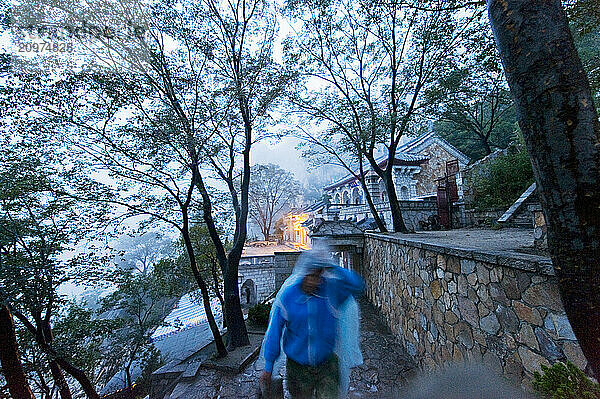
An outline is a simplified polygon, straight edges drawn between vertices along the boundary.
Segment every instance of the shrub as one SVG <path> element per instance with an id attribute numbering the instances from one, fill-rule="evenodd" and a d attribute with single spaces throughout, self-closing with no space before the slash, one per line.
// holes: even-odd
<path id="1" fill-rule="evenodd" d="M 266 327 L 268 325 L 270 312 L 271 308 L 271 304 L 264 304 L 260 303 L 251 307 L 248 312 L 248 320 L 253 323 L 257 325 Z"/>
<path id="2" fill-rule="evenodd" d="M 535 372 L 533 385 L 536 390 L 548 398 L 555 399 L 600 399 L 600 386 L 587 377 L 581 370 L 571 362 L 567 361 L 567 363 L 556 362 L 552 367 L 541 366 L 543 373 Z"/>
<path id="3" fill-rule="evenodd" d="M 527 151 L 521 147 L 518 151 L 499 157 L 489 162 L 474 180 L 473 185 L 474 207 L 481 210 L 488 209 L 506 208 L 513 204 L 519 197 L 533 182 L 533 173 L 529 157 Z"/>

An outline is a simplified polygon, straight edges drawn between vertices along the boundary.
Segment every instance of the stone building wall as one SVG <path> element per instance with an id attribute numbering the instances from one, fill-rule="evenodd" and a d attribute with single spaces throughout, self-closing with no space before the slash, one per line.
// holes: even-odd
<path id="1" fill-rule="evenodd" d="M 262 302 L 275 291 L 275 286 L 274 269 L 272 265 L 265 267 L 265 265 L 247 265 L 245 266 L 240 266 L 239 273 L 240 277 L 241 277 L 239 285 L 241 291 L 241 287 L 247 280 L 251 280 L 254 282 L 256 290 L 256 302 Z"/>
<path id="2" fill-rule="evenodd" d="M 366 281 L 368 298 L 382 313 L 391 329 L 422 368 L 432 369 L 446 362 L 468 360 L 481 360 L 516 383 L 528 386 L 534 371 L 557 360 L 568 359 L 584 370 L 586 363 L 566 317 L 559 295 L 556 279 L 549 259 L 530 255 L 510 256 L 504 253 L 485 253 L 421 243 L 386 235 L 366 233 L 365 238 L 365 257 L 361 273 Z"/>
<path id="3" fill-rule="evenodd" d="M 430 194 L 436 194 L 437 190 L 437 185 L 436 180 L 445 176 L 446 168 L 446 162 L 456 158 L 438 144 L 434 143 L 419 153 L 421 155 L 428 157 L 429 159 L 426 163 L 421 166 L 421 171 L 414 176 L 417 181 L 416 186 L 417 197 Z"/>
<path id="4" fill-rule="evenodd" d="M 276 252 L 272 255 L 249 257 L 243 257 L 240 262 L 238 273 L 240 277 L 239 282 L 239 289 L 248 280 L 252 280 L 256 288 L 256 299 L 259 303 L 265 300 L 278 289 L 279 289 L 285 280 L 291 273 L 298 257 L 302 253 L 298 251 L 288 252 Z"/>

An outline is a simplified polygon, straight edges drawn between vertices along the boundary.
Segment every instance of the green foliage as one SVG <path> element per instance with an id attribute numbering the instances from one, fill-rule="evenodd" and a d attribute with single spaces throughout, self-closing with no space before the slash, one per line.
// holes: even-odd
<path id="1" fill-rule="evenodd" d="M 583 65 L 588 75 L 595 103 L 597 109 L 600 109 L 600 68 L 597 67 L 600 65 L 600 5 L 598 0 L 566 0 L 564 3 L 569 19 L 574 41 Z"/>
<path id="2" fill-rule="evenodd" d="M 78 304 L 71 302 L 67 306 L 60 318 L 56 321 L 53 327 L 54 341 L 53 346 L 55 350 L 85 372 L 91 378 L 97 378 L 96 373 L 100 372 L 99 366 L 106 358 L 106 348 L 102 348 L 106 337 L 109 336 L 118 323 L 113 320 L 109 320 L 97 319 L 93 317 L 93 312 Z"/>
<path id="3" fill-rule="evenodd" d="M 485 164 L 472 181 L 474 200 L 473 206 L 477 209 L 489 209 L 504 208 L 513 204 L 519 197 L 533 182 L 533 172 L 528 153 L 524 148 L 519 148 L 516 152 L 501 156 Z"/>
<path id="4" fill-rule="evenodd" d="M 139 394 L 135 397 L 141 398 L 145 396 L 150 393 L 150 389 L 152 376 L 152 373 L 165 364 L 165 363 L 159 351 L 152 347 L 142 363 L 142 374 L 137 378 L 136 382 L 136 386 L 141 387 L 141 393 L 143 394 Z"/>
<path id="5" fill-rule="evenodd" d="M 150 273 L 145 275 L 126 270 L 117 270 L 113 276 L 116 290 L 102 300 L 102 318 L 111 318 L 117 325 L 108 338 L 107 344 L 111 349 L 110 357 L 115 360 L 113 367 L 123 367 L 129 373 L 133 364 L 153 364 L 156 350 L 149 339 L 155 327 L 159 326 L 166 315 L 171 311 L 174 300 L 173 294 L 180 294 L 178 281 L 173 286 L 173 280 L 169 278 L 170 270 L 166 267 L 169 262 L 161 261 Z"/>
<path id="6" fill-rule="evenodd" d="M 248 320 L 257 325 L 266 327 L 268 325 L 271 308 L 271 304 L 264 304 L 260 303 L 251 307 L 248 312 Z"/>
<path id="7" fill-rule="evenodd" d="M 533 385 L 535 389 L 549 399 L 596 399 L 600 398 L 600 385 L 591 380 L 579 369 L 572 363 L 568 361 L 566 364 L 559 362 L 549 367 L 543 365 L 541 366 L 543 373 L 535 372 Z"/>

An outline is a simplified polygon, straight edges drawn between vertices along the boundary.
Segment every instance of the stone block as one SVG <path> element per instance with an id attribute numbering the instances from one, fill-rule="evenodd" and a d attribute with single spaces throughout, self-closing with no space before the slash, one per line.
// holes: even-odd
<path id="1" fill-rule="evenodd" d="M 479 321 L 479 324 L 482 330 L 492 335 L 496 334 L 499 330 L 500 329 L 500 325 L 496 316 L 494 313 L 490 313 L 489 315 L 483 318 Z"/>
<path id="2" fill-rule="evenodd" d="M 481 301 L 477 306 L 478 307 L 479 317 L 481 318 L 487 316 L 491 311 L 490 309 L 485 306 Z"/>
<path id="3" fill-rule="evenodd" d="M 407 342 L 406 345 L 406 349 L 408 354 L 413 357 L 417 354 L 416 346 L 409 342 Z"/>
<path id="4" fill-rule="evenodd" d="M 487 344 L 485 335 L 478 329 L 474 329 L 476 330 L 473 330 L 473 335 L 474 339 L 482 348 L 483 351 Z"/>
<path id="5" fill-rule="evenodd" d="M 495 265 L 498 264 L 498 254 L 491 251 L 484 252 L 480 251 L 474 251 L 473 254 L 473 259 L 486 265 L 486 267 L 494 267 L 491 265 Z"/>
<path id="6" fill-rule="evenodd" d="M 516 314 L 513 310 L 505 306 L 499 305 L 496 309 L 496 313 L 499 321 L 504 331 L 512 333 L 517 333 L 520 324 Z"/>
<path id="7" fill-rule="evenodd" d="M 448 256 L 446 266 L 448 271 L 453 272 L 451 273 L 460 274 L 461 272 L 461 265 L 458 257 L 452 256 Z M 438 257 L 439 259 L 439 254 Z"/>
<path id="8" fill-rule="evenodd" d="M 539 326 L 543 325 L 543 321 L 539 312 L 537 309 L 530 307 L 518 301 L 513 301 L 513 308 L 519 319 L 526 322 L 534 325 Z"/>
<path id="9" fill-rule="evenodd" d="M 522 297 L 523 301 L 534 307 L 543 306 L 555 311 L 559 312 L 563 311 L 562 303 L 560 297 L 558 289 L 558 285 L 548 282 L 532 285 L 524 293 Z"/>
<path id="10" fill-rule="evenodd" d="M 458 305 L 462 319 L 470 323 L 471 325 L 476 326 L 479 324 L 479 317 L 477 308 L 475 304 L 472 300 L 462 297 L 458 297 Z"/>
<path id="11" fill-rule="evenodd" d="M 437 324 L 433 322 L 429 322 L 429 329 L 431 334 L 433 338 L 433 339 L 437 339 L 438 335 L 438 330 L 436 325 Z"/>
<path id="12" fill-rule="evenodd" d="M 457 293 L 458 289 L 457 284 L 455 281 L 449 281 L 448 284 L 448 292 L 451 294 L 453 294 Z"/>
<path id="13" fill-rule="evenodd" d="M 526 371 L 532 374 L 536 371 L 542 372 L 541 365 L 550 366 L 550 364 L 547 359 L 540 355 L 521 345 L 518 349 L 518 353 L 524 367 Z"/>
<path id="14" fill-rule="evenodd" d="M 479 299 L 475 290 L 471 287 L 470 286 L 467 290 L 467 297 L 471 300 L 476 303 L 479 302 Z"/>
<path id="15" fill-rule="evenodd" d="M 458 294 L 465 296 L 467 295 L 468 283 L 465 276 L 463 275 L 459 275 L 457 276 Z"/>
<path id="16" fill-rule="evenodd" d="M 461 259 L 460 261 L 460 265 L 462 273 L 468 275 L 474 272 L 476 268 L 476 263 L 474 260 L 466 259 Z"/>
<path id="17" fill-rule="evenodd" d="M 566 315 L 560 315 L 552 314 L 552 319 L 554 326 L 556 332 L 559 339 L 577 340 L 576 338 L 569 321 Z"/>
<path id="18" fill-rule="evenodd" d="M 523 324 L 518 334 L 517 333 L 517 338 L 518 342 L 526 346 L 531 349 L 538 351 L 539 347 L 537 340 L 532 327 L 528 324 Z"/>
<path id="19" fill-rule="evenodd" d="M 489 295 L 488 288 L 486 285 L 480 285 L 477 290 L 477 294 L 479 298 L 481 303 L 485 304 L 486 306 L 490 307 L 493 305 L 491 299 Z"/>
<path id="20" fill-rule="evenodd" d="M 517 352 L 516 352 L 506 359 L 504 369 L 504 375 L 514 384 L 520 384 L 523 376 L 524 370 L 521 360 Z"/>
<path id="21" fill-rule="evenodd" d="M 501 284 L 508 299 L 517 300 L 521 298 L 521 292 L 518 286 L 517 278 L 505 275 L 501 283 Z"/>
<path id="22" fill-rule="evenodd" d="M 439 299 L 442 295 L 442 288 L 441 281 L 439 280 L 434 280 L 430 285 L 431 293 L 434 299 Z"/>
<path id="23" fill-rule="evenodd" d="M 476 267 L 477 277 L 478 275 L 478 281 L 482 284 L 488 284 L 490 281 L 490 277 L 489 270 L 480 262 L 479 262 Z"/>
<path id="24" fill-rule="evenodd" d="M 447 264 L 445 255 L 441 254 L 438 254 L 437 257 L 437 261 L 436 263 L 438 268 L 441 268 L 442 270 L 446 270 Z"/>
<path id="25" fill-rule="evenodd" d="M 545 331 L 542 327 L 536 327 L 534 331 L 538 342 L 540 351 L 544 356 L 546 358 L 552 362 L 563 359 L 564 356 L 560 349 L 556 344 Z"/>
<path id="26" fill-rule="evenodd" d="M 489 286 L 489 290 L 491 298 L 495 301 L 505 306 L 508 306 L 509 304 L 508 298 L 507 298 L 505 293 L 501 285 L 497 283 L 491 283 Z"/>
<path id="27" fill-rule="evenodd" d="M 454 333 L 456 340 L 466 348 L 468 349 L 472 349 L 474 344 L 472 332 L 471 327 L 467 323 L 463 322 L 459 322 L 454 328 Z"/>
<path id="28" fill-rule="evenodd" d="M 449 310 L 445 312 L 444 317 L 445 322 L 452 325 L 453 324 L 455 324 L 458 320 L 458 318 L 456 314 Z"/>
<path id="29" fill-rule="evenodd" d="M 585 370 L 587 363 L 587 361 L 581 350 L 581 349 L 577 342 L 565 341 L 563 344 L 563 352 L 568 360 L 569 360 L 574 364 L 581 370 Z"/>
<path id="30" fill-rule="evenodd" d="M 497 283 L 501 281 L 503 277 L 503 272 L 502 267 L 497 267 L 499 266 L 492 268 L 490 271 L 490 282 L 495 283 Z"/>

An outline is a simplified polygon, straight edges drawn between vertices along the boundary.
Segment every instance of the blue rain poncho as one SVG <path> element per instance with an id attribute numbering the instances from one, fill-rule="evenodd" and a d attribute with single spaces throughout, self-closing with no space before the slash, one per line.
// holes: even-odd
<path id="1" fill-rule="evenodd" d="M 345 397 L 348 390 L 349 383 L 350 369 L 362 363 L 363 359 L 359 344 L 359 309 L 353 295 L 363 290 L 364 283 L 361 278 L 354 273 L 336 266 L 325 249 L 307 251 L 301 255 L 290 277 L 285 281 L 274 300 L 271 312 L 269 325 L 261 351 L 261 356 L 265 361 L 265 370 L 276 374 L 281 366 L 281 359 L 272 365 L 275 358 L 279 356 L 281 348 L 295 360 L 305 364 L 318 363 L 323 360 L 319 356 L 329 356 L 332 348 L 338 358 L 340 377 L 340 397 Z M 320 324 L 322 336 L 333 335 L 335 340 L 333 349 L 329 343 L 321 342 L 313 343 L 312 354 L 310 347 L 305 348 L 308 353 L 302 353 L 298 348 L 306 346 L 289 341 L 301 339 L 296 336 L 286 338 L 287 321 L 294 318 L 287 311 L 293 311 L 293 305 L 302 301 L 301 296 L 306 294 L 299 294 L 300 286 L 305 276 L 314 270 L 324 268 L 322 276 L 325 282 L 322 286 L 329 287 L 320 295 L 327 295 L 329 311 L 319 313 L 319 318 L 333 318 L 332 323 Z M 290 301 L 290 296 L 295 296 L 294 300 Z M 277 334 L 280 339 L 276 343 Z M 331 327 L 332 331 L 326 329 Z"/>

